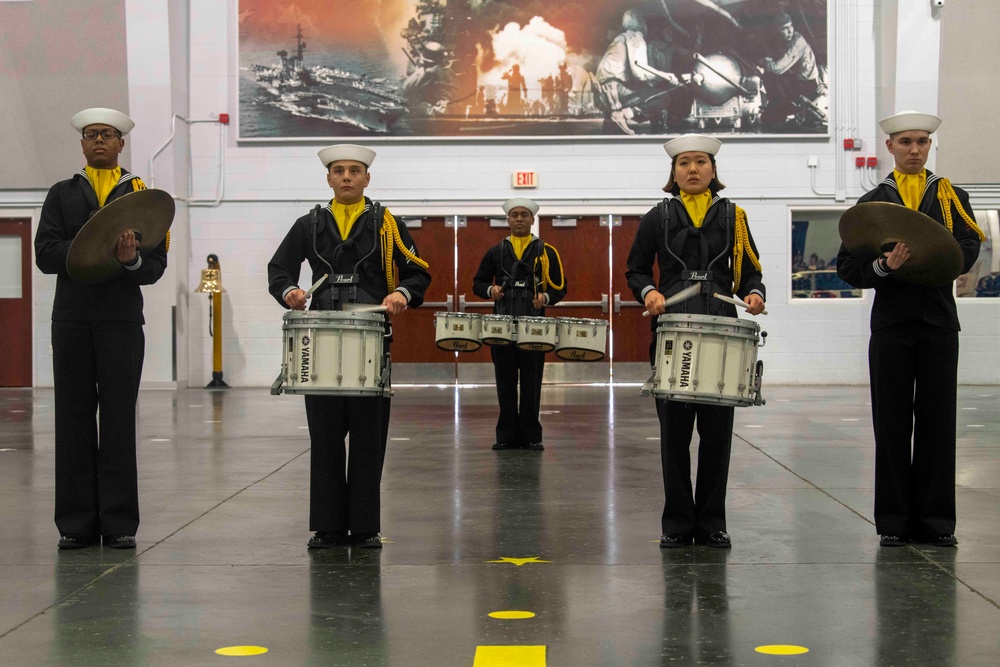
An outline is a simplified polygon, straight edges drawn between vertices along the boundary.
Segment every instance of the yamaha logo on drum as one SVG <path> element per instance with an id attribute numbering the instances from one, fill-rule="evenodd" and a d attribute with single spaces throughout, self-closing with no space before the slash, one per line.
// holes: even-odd
<path id="1" fill-rule="evenodd" d="M 301 340 L 302 346 L 300 353 L 300 373 L 299 382 L 304 384 L 309 382 L 311 361 L 311 354 L 309 346 L 311 341 L 310 337 L 308 335 L 304 335 Z"/>
<path id="2" fill-rule="evenodd" d="M 693 345 L 690 340 L 685 340 L 682 346 L 684 350 L 681 357 L 681 361 L 679 381 L 679 387 L 686 388 L 691 385 L 691 373 L 692 359 L 693 355 L 691 351 Z"/>

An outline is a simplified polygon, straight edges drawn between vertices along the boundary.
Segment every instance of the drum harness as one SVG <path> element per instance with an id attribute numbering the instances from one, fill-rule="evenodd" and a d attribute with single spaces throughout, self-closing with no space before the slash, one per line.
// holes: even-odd
<path id="1" fill-rule="evenodd" d="M 536 237 L 525 249 L 525 253 L 536 244 L 540 248 L 539 253 L 535 256 L 530 272 L 532 280 L 532 295 L 537 294 L 539 286 L 544 291 L 546 285 L 550 285 L 555 289 L 562 289 L 565 284 L 565 276 L 562 270 L 561 258 L 555 248 Z M 529 311 L 528 300 L 527 275 L 519 278 L 518 274 L 528 267 L 528 262 L 515 256 L 512 271 L 507 271 L 504 267 L 503 254 L 506 249 L 507 244 L 502 244 L 501 249 L 501 255 L 500 268 L 506 276 L 500 286 L 502 292 L 506 293 L 510 287 L 511 310 L 510 315 L 517 317 L 517 312 L 522 310 L 521 315 L 527 315 Z M 557 285 L 552 281 L 549 261 L 546 251 L 546 247 L 552 248 L 556 255 L 557 262 L 559 263 L 561 282 Z M 534 266 L 541 264 L 542 274 L 540 282 L 534 280 Z M 513 255 L 513 246 L 511 245 L 511 251 Z"/>
<path id="2" fill-rule="evenodd" d="M 736 207 L 733 202 L 726 200 L 725 209 L 723 213 L 723 223 L 726 233 L 726 242 L 721 252 L 708 263 L 705 270 L 689 270 L 687 264 L 673 249 L 670 242 L 670 225 L 671 215 L 669 207 L 670 198 L 664 198 L 657 205 L 663 227 L 664 245 L 667 251 L 682 267 L 681 275 L 682 289 L 690 286 L 697 282 L 701 283 L 701 294 L 704 300 L 706 313 L 710 312 L 711 286 L 713 275 L 711 269 L 727 252 L 732 245 L 732 236 L 731 231 L 735 226 L 735 213 Z M 699 255 L 699 259 L 706 257 L 708 253 L 708 241 L 698 228 L 692 227 L 684 230 L 674 238 L 683 252 L 683 245 L 693 230 L 699 239 L 701 249 Z"/>

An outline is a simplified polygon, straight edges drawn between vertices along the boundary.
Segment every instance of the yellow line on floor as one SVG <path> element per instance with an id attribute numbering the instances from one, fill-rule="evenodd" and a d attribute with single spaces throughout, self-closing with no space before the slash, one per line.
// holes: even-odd
<path id="1" fill-rule="evenodd" d="M 473 667 L 546 667 L 546 646 L 477 646 Z"/>

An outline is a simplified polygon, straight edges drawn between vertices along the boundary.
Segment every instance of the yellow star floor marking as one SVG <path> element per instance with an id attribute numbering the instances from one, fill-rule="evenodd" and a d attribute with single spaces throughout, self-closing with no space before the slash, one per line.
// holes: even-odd
<path id="1" fill-rule="evenodd" d="M 546 667 L 546 646 L 477 646 L 473 667 Z"/>
<path id="2" fill-rule="evenodd" d="M 538 557 L 519 558 L 507 557 L 502 557 L 498 560 L 486 561 L 490 563 L 510 563 L 519 567 L 527 563 L 548 563 L 552 561 L 542 560 Z"/>

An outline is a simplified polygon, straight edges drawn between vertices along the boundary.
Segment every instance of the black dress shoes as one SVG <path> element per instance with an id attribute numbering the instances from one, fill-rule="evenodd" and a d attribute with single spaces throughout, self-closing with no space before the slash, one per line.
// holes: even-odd
<path id="1" fill-rule="evenodd" d="M 361 534 L 353 536 L 353 546 L 360 548 L 378 549 L 382 549 L 382 541 L 380 535 L 376 533 L 377 534 Z"/>
<path id="2" fill-rule="evenodd" d="M 116 535 L 114 536 L 106 536 L 104 539 L 104 546 L 114 549 L 135 549 L 137 544 L 135 536 L 131 535 Z"/>
<path id="3" fill-rule="evenodd" d="M 346 531 L 317 531 L 307 544 L 307 548 L 314 549 L 330 548 L 340 546 L 345 546 L 349 543 Z"/>
<path id="4" fill-rule="evenodd" d="M 99 542 L 98 538 L 93 536 L 73 534 L 66 534 L 61 536 L 57 546 L 58 549 L 65 550 L 79 549 L 94 545 Z"/>
<path id="5" fill-rule="evenodd" d="M 528 450 L 535 451 L 540 451 L 544 450 L 544 446 L 542 442 L 535 442 L 526 444 L 524 448 Z"/>
<path id="6" fill-rule="evenodd" d="M 732 548 L 732 542 L 730 536 L 725 531 L 718 531 L 710 534 L 703 540 L 699 540 L 698 543 L 715 548 Z"/>
<path id="7" fill-rule="evenodd" d="M 904 536 L 889 534 L 880 535 L 879 545 L 883 547 L 897 547 L 904 546 L 907 544 L 907 540 Z"/>
<path id="8" fill-rule="evenodd" d="M 691 543 L 691 538 L 689 537 L 677 534 L 662 534 L 659 540 L 659 544 L 660 548 L 677 548 L 689 546 Z"/>
<path id="9" fill-rule="evenodd" d="M 952 534 L 941 534 L 943 535 L 938 535 L 931 538 L 926 541 L 928 545 L 940 547 L 954 547 L 958 545 L 957 538 Z"/>
<path id="10" fill-rule="evenodd" d="M 493 443 L 492 449 L 497 451 L 502 450 L 516 449 L 516 446 L 505 442 L 498 441 Z"/>

